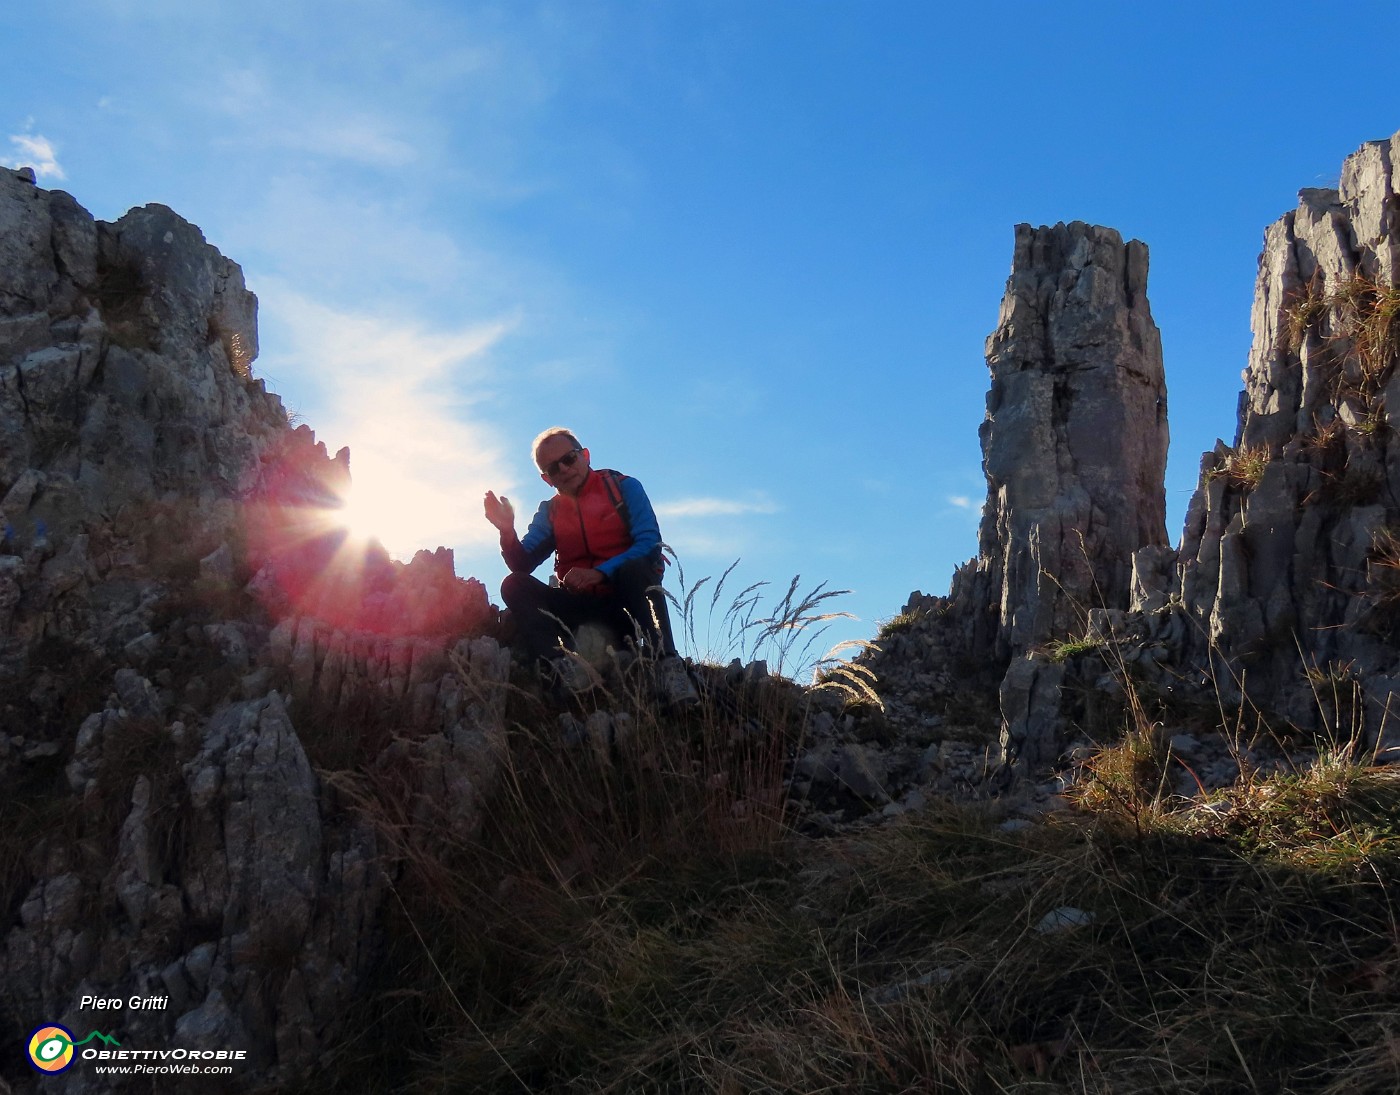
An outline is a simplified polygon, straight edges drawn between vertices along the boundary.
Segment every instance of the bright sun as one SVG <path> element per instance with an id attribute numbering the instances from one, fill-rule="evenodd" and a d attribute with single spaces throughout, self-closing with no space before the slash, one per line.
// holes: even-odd
<path id="1" fill-rule="evenodd" d="M 451 517 L 460 509 L 460 499 L 456 492 L 422 480 L 411 469 L 398 464 L 383 466 L 366 460 L 343 497 L 344 506 L 331 512 L 332 520 L 359 540 L 376 539 L 395 558 L 407 560 L 419 549 L 454 543 L 459 531 L 452 526 Z"/>
<path id="2" fill-rule="evenodd" d="M 357 484 L 352 486 L 344 497 L 343 507 L 335 511 L 335 518 L 354 538 L 367 540 L 379 536 L 383 522 L 383 506 L 376 505 L 374 496 L 362 486 Z"/>

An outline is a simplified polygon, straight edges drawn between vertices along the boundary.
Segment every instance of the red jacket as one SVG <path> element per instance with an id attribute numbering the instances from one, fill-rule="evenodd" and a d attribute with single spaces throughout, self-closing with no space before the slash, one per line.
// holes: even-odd
<path id="1" fill-rule="evenodd" d="M 654 511 L 642 485 L 635 479 L 607 469 L 592 469 L 575 498 L 559 494 L 543 502 L 522 539 L 503 533 L 500 541 L 505 562 L 514 573 L 530 573 L 553 552 L 556 556 L 555 569 L 561 579 L 574 567 L 599 570 L 609 579 L 617 568 L 634 559 L 651 559 L 659 581 L 664 568 L 661 538 Z M 606 595 L 612 587 L 605 586 L 594 591 Z"/>
<path id="2" fill-rule="evenodd" d="M 617 486 L 618 473 L 605 469 L 595 469 L 585 480 L 577 496 L 559 494 L 550 500 L 550 518 L 555 541 L 555 571 L 561 580 L 572 568 L 596 569 L 600 564 L 621 554 L 633 545 L 633 536 L 618 511 L 618 501 L 621 496 Z"/>

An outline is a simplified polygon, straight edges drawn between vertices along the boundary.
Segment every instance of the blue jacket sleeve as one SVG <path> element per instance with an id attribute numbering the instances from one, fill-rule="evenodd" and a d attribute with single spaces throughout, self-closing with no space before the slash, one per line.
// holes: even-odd
<path id="1" fill-rule="evenodd" d="M 638 481 L 630 476 L 620 476 L 619 489 L 626 504 L 630 523 L 630 531 L 633 541 L 632 545 L 622 553 L 600 564 L 597 568 L 605 577 L 611 578 L 618 568 L 631 560 L 648 557 L 659 550 L 662 542 L 658 522 L 648 496 Z"/>
<path id="2" fill-rule="evenodd" d="M 517 538 L 514 534 L 503 532 L 501 536 L 501 548 L 503 557 L 509 569 L 516 573 L 531 573 L 555 551 L 555 541 L 550 514 L 550 505 L 548 500 L 542 503 L 533 518 L 523 538 Z"/>

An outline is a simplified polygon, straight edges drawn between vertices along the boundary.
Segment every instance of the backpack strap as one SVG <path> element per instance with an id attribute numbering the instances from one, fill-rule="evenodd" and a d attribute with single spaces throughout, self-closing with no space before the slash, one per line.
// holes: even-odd
<path id="1" fill-rule="evenodd" d="M 621 493 L 619 482 L 622 476 L 618 473 L 609 469 L 593 469 L 593 473 L 599 476 L 604 485 L 613 506 L 627 529 L 631 530 L 630 512 L 627 502 Z M 548 501 L 550 520 L 554 521 L 556 497 L 552 497 Z"/>
<path id="2" fill-rule="evenodd" d="M 610 469 L 597 469 L 596 473 L 600 475 L 616 511 L 627 529 L 631 530 L 630 510 L 627 502 L 621 492 L 620 486 L 621 480 L 625 478 L 622 474 Z M 669 563 L 662 548 L 658 547 L 652 555 L 652 560 L 658 575 L 664 574 L 665 568 Z"/>
<path id="3" fill-rule="evenodd" d="M 610 469 L 600 469 L 596 472 L 601 477 L 613 506 L 623 522 L 625 528 L 631 529 L 630 513 L 628 505 L 621 492 L 619 482 L 621 478 L 620 474 Z"/>

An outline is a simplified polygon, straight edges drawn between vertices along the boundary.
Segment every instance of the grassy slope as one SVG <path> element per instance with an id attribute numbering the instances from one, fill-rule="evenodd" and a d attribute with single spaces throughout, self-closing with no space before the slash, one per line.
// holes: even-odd
<path id="1" fill-rule="evenodd" d="M 658 715 L 640 694 L 614 698 L 634 719 L 612 747 L 561 747 L 554 713 L 523 693 L 513 701 L 510 764 L 477 845 L 426 847 L 397 830 L 409 865 L 397 881 L 381 976 L 316 1090 L 505 1091 L 1394 1092 L 1400 1085 L 1400 957 L 1395 916 L 1400 778 L 1329 757 L 1304 774 L 1269 780 L 1250 778 L 1204 805 L 1170 804 L 1121 782 L 1134 767 L 1105 754 L 1079 808 L 1017 832 L 1003 831 L 991 809 L 940 805 L 920 816 L 833 840 L 805 841 L 784 829 L 777 790 L 803 702 L 800 693 L 755 689 L 722 710 L 709 703 L 677 720 Z M 366 789 L 364 806 L 392 832 L 392 810 Z"/>

